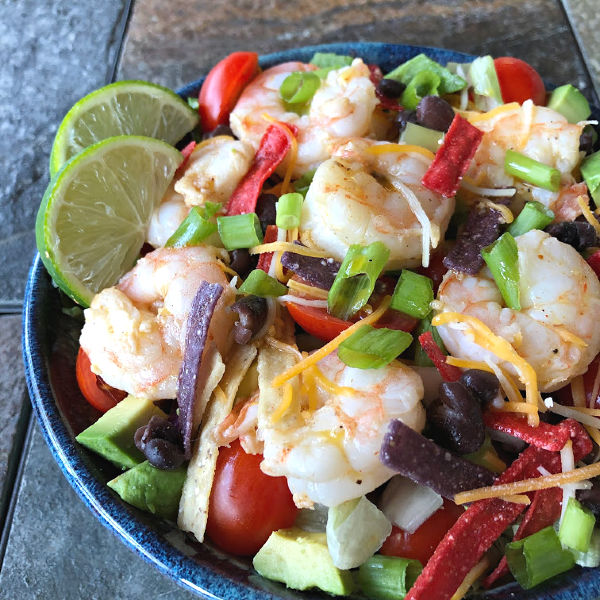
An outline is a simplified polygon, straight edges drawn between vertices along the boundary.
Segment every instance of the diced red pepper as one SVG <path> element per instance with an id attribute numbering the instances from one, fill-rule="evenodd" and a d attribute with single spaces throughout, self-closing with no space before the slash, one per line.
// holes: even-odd
<path id="1" fill-rule="evenodd" d="M 192 141 L 181 150 L 181 154 L 183 155 L 183 160 L 177 169 L 175 173 L 176 177 L 182 174 L 185 170 L 189 161 L 189 158 L 196 146 L 196 141 Z"/>
<path id="2" fill-rule="evenodd" d="M 273 254 L 272 252 L 268 253 L 262 253 L 259 258 L 257 266 L 257 269 L 260 269 L 268 273 L 270 266 Z M 263 243 L 271 243 L 277 241 L 278 233 L 278 229 L 276 225 L 268 225 L 266 229 L 264 238 Z"/>
<path id="3" fill-rule="evenodd" d="M 460 368 L 448 364 L 446 361 L 446 357 L 435 341 L 431 331 L 427 331 L 419 336 L 419 343 L 431 361 L 432 361 L 444 380 L 452 382 L 460 379 L 462 372 Z"/>
<path id="4" fill-rule="evenodd" d="M 456 114 L 445 137 L 432 162 L 421 181 L 425 187 L 446 197 L 451 197 L 456 194 L 462 177 L 465 173 L 482 139 L 483 132 L 471 124 L 460 115 Z"/>
<path id="5" fill-rule="evenodd" d="M 517 531 L 514 536 L 513 541 L 517 541 L 535 533 L 546 527 L 550 526 L 559 518 L 561 513 L 562 490 L 556 487 L 548 489 L 538 490 L 533 493 L 533 499 L 527 510 Z M 510 572 L 505 555 L 494 571 L 486 577 L 483 583 L 484 587 L 488 588 L 495 584 L 496 581 Z"/>
<path id="6" fill-rule="evenodd" d="M 551 451 L 560 451 L 571 436 L 567 428 L 542 422 L 537 426 L 530 426 L 527 421 L 526 417 L 509 413 L 486 411 L 483 416 L 486 427 L 494 430 L 503 432 L 513 436 L 539 448 Z"/>
<path id="7" fill-rule="evenodd" d="M 590 266 L 600 279 L 600 249 L 588 257 L 587 261 Z"/>
<path id="8" fill-rule="evenodd" d="M 449 600 L 472 568 L 476 565 L 498 537 L 525 510 L 525 505 L 507 502 L 497 498 L 482 500 L 472 503 L 442 540 L 421 574 L 406 596 L 406 600 Z M 558 473 L 561 469 L 561 454 L 529 446 L 497 480 L 496 484 L 508 483 L 541 476 L 538 467 L 543 467 L 551 473 Z M 567 430 L 573 443 L 573 450 L 575 461 L 580 460 L 592 450 L 591 440 L 581 425 L 572 419 L 567 419 L 558 426 Z"/>
<path id="9" fill-rule="evenodd" d="M 296 135 L 297 130 L 294 126 L 281 123 L 269 125 L 262 138 L 258 150 L 248 171 L 235 189 L 228 202 L 226 209 L 226 215 L 235 215 L 255 212 L 257 201 L 264 183 L 285 157 L 291 146 L 290 135 Z"/>
<path id="10" fill-rule="evenodd" d="M 439 287 L 448 269 L 443 263 L 445 257 L 447 253 L 448 248 L 441 248 L 431 253 L 428 267 L 419 267 L 415 269 L 417 273 L 429 277 L 433 283 L 433 290 L 436 295 Z"/>

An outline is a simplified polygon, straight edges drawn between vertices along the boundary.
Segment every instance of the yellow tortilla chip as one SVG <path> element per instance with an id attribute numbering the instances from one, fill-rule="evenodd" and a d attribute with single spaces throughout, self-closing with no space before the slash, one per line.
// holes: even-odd
<path id="1" fill-rule="evenodd" d="M 218 447 L 212 432 L 227 416 L 231 411 L 238 387 L 258 352 L 254 346 L 240 346 L 232 354 L 225 369 L 222 361 L 224 375 L 215 382 L 211 389 L 212 393 L 204 414 L 200 434 L 194 445 L 192 457 L 188 466 L 179 507 L 178 525 L 180 529 L 193 533 L 199 542 L 203 542 L 206 525 L 210 495 L 218 456 Z"/>

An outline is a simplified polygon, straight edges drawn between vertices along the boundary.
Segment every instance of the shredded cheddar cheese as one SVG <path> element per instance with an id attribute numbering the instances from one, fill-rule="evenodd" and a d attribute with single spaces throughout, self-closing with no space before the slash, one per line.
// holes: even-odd
<path id="1" fill-rule="evenodd" d="M 586 399 L 585 394 L 583 376 L 576 376 L 571 382 L 571 389 L 573 401 L 575 407 L 586 407 Z"/>
<path id="2" fill-rule="evenodd" d="M 520 402 L 508 401 L 504 402 L 502 406 L 493 406 L 492 409 L 497 412 L 513 412 L 529 414 L 537 414 L 538 410 L 538 407 L 534 405 L 527 402 L 522 401 Z"/>
<path id="3" fill-rule="evenodd" d="M 589 346 L 584 340 L 575 334 L 571 332 L 564 327 L 557 326 L 553 328 L 557 334 L 566 342 L 571 343 L 582 348 Z"/>
<path id="4" fill-rule="evenodd" d="M 385 313 L 391 301 L 391 296 L 386 296 L 377 310 L 363 319 L 355 323 L 345 330 L 341 332 L 338 336 L 319 349 L 312 354 L 306 357 L 291 368 L 275 377 L 272 382 L 272 387 L 279 387 L 291 379 L 317 363 L 326 356 L 335 351 L 342 342 L 353 334 L 360 328 L 365 325 L 374 323 Z"/>
<path id="5" fill-rule="evenodd" d="M 582 211 L 583 215 L 589 223 L 593 226 L 595 230 L 597 235 L 600 235 L 600 223 L 596 217 L 592 212 L 589 206 L 589 200 L 585 196 L 581 195 L 577 197 L 577 202 L 580 207 Z"/>
<path id="6" fill-rule="evenodd" d="M 345 396 L 354 395 L 358 392 L 350 387 L 340 386 L 325 376 L 319 368 L 315 364 L 308 370 L 311 371 L 314 378 L 325 390 L 334 395 L 343 395 Z"/>
<path id="7" fill-rule="evenodd" d="M 388 143 L 386 144 L 376 144 L 369 147 L 366 152 L 370 154 L 377 155 L 396 152 L 418 153 L 433 161 L 434 153 L 427 149 L 417 145 Z"/>
<path id="8" fill-rule="evenodd" d="M 274 252 L 283 252 L 288 251 L 300 255 L 318 258 L 330 258 L 327 254 L 321 251 L 284 241 L 275 241 L 277 242 L 266 243 L 255 246 L 249 249 L 249 254 L 258 254 Z"/>
<path id="9" fill-rule="evenodd" d="M 268 114 L 267 113 L 263 113 L 262 117 L 269 122 L 279 127 L 283 131 L 290 141 L 290 149 L 287 158 L 287 165 L 284 177 L 281 183 L 280 192 L 281 195 L 287 193 L 289 184 L 291 180 L 292 173 L 296 163 L 298 150 L 298 146 L 296 138 L 285 124 L 280 122 Z"/>
<path id="10" fill-rule="evenodd" d="M 280 420 L 291 406 L 293 399 L 293 387 L 291 383 L 289 383 L 285 386 L 283 397 L 281 402 L 275 411 L 271 415 L 271 422 L 275 423 Z"/>
<path id="11" fill-rule="evenodd" d="M 501 114 L 506 113 L 517 110 L 521 107 L 518 102 L 512 102 L 497 107 L 489 111 L 482 113 L 468 111 L 465 116 L 470 123 L 474 123 L 478 122 L 492 119 Z"/>
<path id="12" fill-rule="evenodd" d="M 459 493 L 454 496 L 454 500 L 456 504 L 463 504 L 491 498 L 500 498 L 508 495 L 523 494 L 542 489 L 547 489 L 571 483 L 583 481 L 600 475 L 600 462 L 569 471 L 536 478 L 531 478 L 516 482 L 484 487 Z"/>
<path id="13" fill-rule="evenodd" d="M 590 408 L 586 407 L 574 406 L 573 409 L 585 414 L 593 416 L 600 417 L 600 409 Z"/>
<path id="14" fill-rule="evenodd" d="M 468 369 L 474 369 L 486 371 L 492 373 L 495 371 L 484 362 L 458 358 L 453 356 L 446 356 L 446 362 L 447 364 L 461 368 Z"/>
<path id="15" fill-rule="evenodd" d="M 487 557 L 485 557 L 472 568 L 456 591 L 452 596 L 450 600 L 462 600 L 472 586 L 483 574 L 489 567 L 490 563 Z"/>
<path id="16" fill-rule="evenodd" d="M 216 260 L 217 264 L 219 267 L 223 272 L 228 274 L 233 277 L 238 277 L 238 273 L 236 272 L 227 265 L 222 261 L 219 259 Z"/>
<path id="17" fill-rule="evenodd" d="M 487 207 L 500 212 L 502 219 L 504 223 L 509 224 L 514 221 L 514 215 L 508 207 L 504 205 L 495 203 L 489 200 L 486 200 L 481 203 Z"/>
<path id="18" fill-rule="evenodd" d="M 584 424 L 583 426 L 590 436 L 595 443 L 599 446 L 600 446 L 600 431 L 597 429 L 588 425 Z"/>
<path id="19" fill-rule="evenodd" d="M 541 403 L 541 398 L 538 388 L 536 373 L 532 366 L 520 356 L 508 341 L 495 334 L 480 320 L 472 316 L 454 312 L 445 312 L 437 315 L 433 318 L 432 325 L 436 326 L 451 323 L 464 323 L 472 335 L 476 344 L 491 352 L 499 358 L 512 364 L 518 372 L 520 381 L 524 384 L 526 393 L 526 401 L 537 408 Z M 528 421 L 530 425 L 535 426 L 539 425 L 539 417 L 537 413 L 528 415 Z"/>
<path id="20" fill-rule="evenodd" d="M 312 297 L 326 300 L 328 297 L 328 291 L 317 287 L 308 285 L 292 279 L 290 279 L 287 283 L 288 288 L 291 290 L 306 294 Z"/>

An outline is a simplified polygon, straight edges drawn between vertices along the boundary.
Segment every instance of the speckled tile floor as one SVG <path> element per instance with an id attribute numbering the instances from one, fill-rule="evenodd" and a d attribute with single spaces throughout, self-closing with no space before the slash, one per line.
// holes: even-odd
<path id="1" fill-rule="evenodd" d="M 0 317 L 0 406 L 4 419 L 0 427 L 0 524 L 4 530 L 0 547 L 0 599 L 15 600 L 34 598 L 39 600 L 105 598 L 189 598 L 194 597 L 143 562 L 97 522 L 62 477 L 33 421 L 26 436 L 28 411 L 20 357 L 20 307 L 27 269 L 34 252 L 33 223 L 37 206 L 47 181 L 46 168 L 53 132 L 67 108 L 84 93 L 114 78 L 144 78 L 175 87 L 197 77 L 218 59 L 234 49 L 254 49 L 262 53 L 298 45 L 346 40 L 369 40 L 441 46 L 474 53 L 513 54 L 529 60 L 550 81 L 575 83 L 594 100 L 600 87 L 598 0 L 499 0 L 492 2 L 448 0 L 387 2 L 383 0 L 307 0 L 301 2 L 246 0 L 184 1 L 137 0 L 131 11 L 129 0 L 62 2 L 58 0 L 0 0 L 0 165 L 0 247 L 4 259 L 0 263 L 0 311 L 15 313 Z M 127 18 L 127 38 L 123 38 Z"/>

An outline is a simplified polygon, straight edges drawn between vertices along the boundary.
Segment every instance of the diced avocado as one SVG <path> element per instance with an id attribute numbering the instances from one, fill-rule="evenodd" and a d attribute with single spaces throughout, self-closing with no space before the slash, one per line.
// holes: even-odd
<path id="1" fill-rule="evenodd" d="M 587 185 L 592 197 L 596 203 L 600 203 L 600 150 L 588 156 L 582 161 L 580 169 L 585 182 Z"/>
<path id="2" fill-rule="evenodd" d="M 554 89 L 548 103 L 548 107 L 563 115 L 571 123 L 577 123 L 585 120 L 591 115 L 591 110 L 588 101 L 580 91 L 571 84 L 567 84 Z"/>
<path id="3" fill-rule="evenodd" d="M 155 415 L 166 418 L 165 413 L 158 408 L 151 400 L 141 399 L 132 396 L 128 396 L 109 410 L 95 423 L 79 434 L 76 438 L 78 442 L 102 456 L 124 470 L 132 467 L 144 461 L 144 455 L 135 447 L 134 440 L 135 431 L 140 427 L 148 423 L 151 417 Z"/>
<path id="4" fill-rule="evenodd" d="M 342 595 L 348 595 L 352 593 L 354 586 L 353 578 L 351 572 L 346 570 L 341 570 L 334 566 L 328 550 L 325 533 L 307 532 L 295 527 L 273 532 L 265 544 L 256 555 L 253 560 L 254 567 L 259 574 L 269 579 L 283 582 L 288 587 L 300 590 L 316 587 L 331 594 Z"/>
<path id="5" fill-rule="evenodd" d="M 161 517 L 175 521 L 177 517 L 179 503 L 187 469 L 183 466 L 171 471 L 157 469 L 145 460 L 106 484 L 117 493 L 126 502 L 141 509 Z"/>

